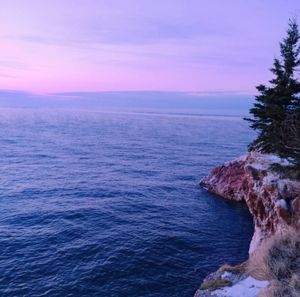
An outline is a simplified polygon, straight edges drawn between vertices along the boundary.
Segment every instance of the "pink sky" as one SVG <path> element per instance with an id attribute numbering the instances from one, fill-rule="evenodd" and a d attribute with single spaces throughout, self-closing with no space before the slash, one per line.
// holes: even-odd
<path id="1" fill-rule="evenodd" d="M 75 91 L 112 91 L 135 90 L 185 91 L 192 92 L 203 91 L 212 92 L 216 91 L 253 92 L 255 85 L 265 82 L 270 76 L 268 70 L 271 66 L 274 56 L 278 54 L 278 44 L 284 35 L 289 17 L 296 16 L 300 8 L 300 2 L 295 0 L 236 1 L 168 0 L 48 0 L 2 0 L 0 4 L 0 37 L 1 45 L 0 68 L 0 89 L 19 90 L 41 93 Z"/>

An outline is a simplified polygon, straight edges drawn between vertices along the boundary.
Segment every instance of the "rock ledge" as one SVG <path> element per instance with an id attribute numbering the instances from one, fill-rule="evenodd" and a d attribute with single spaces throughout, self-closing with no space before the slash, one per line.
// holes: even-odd
<path id="1" fill-rule="evenodd" d="M 250 254 L 261 244 L 263 240 L 273 235 L 274 233 L 284 231 L 288 226 L 293 225 L 299 227 L 300 217 L 300 183 L 299 181 L 281 177 L 278 173 L 271 169 L 273 164 L 289 165 L 287 162 L 273 155 L 260 154 L 256 152 L 252 152 L 233 161 L 222 165 L 212 170 L 209 175 L 201 180 L 199 183 L 209 191 L 226 199 L 240 202 L 245 201 L 253 218 L 255 227 L 255 231 L 250 246 L 249 252 Z"/>

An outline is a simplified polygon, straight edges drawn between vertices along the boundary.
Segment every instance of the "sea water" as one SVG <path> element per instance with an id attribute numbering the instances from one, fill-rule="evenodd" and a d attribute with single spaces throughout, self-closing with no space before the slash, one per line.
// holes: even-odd
<path id="1" fill-rule="evenodd" d="M 246 123 L 238 116 L 218 116 L 162 113 L 19 110 L 0 110 L 0 291 L 0 296 L 50 296 L 183 297 L 192 296 L 204 277 L 224 263 L 237 263 L 246 259 L 253 229 L 251 216 L 244 204 L 229 202 L 210 194 L 198 186 L 199 180 L 215 166 L 239 156 L 245 152 L 252 135 Z"/>

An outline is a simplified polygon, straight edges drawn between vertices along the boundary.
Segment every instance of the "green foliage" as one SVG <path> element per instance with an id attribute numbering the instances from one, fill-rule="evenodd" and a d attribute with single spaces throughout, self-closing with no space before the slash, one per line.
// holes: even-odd
<path id="1" fill-rule="evenodd" d="M 299 96 L 300 92 L 300 83 L 297 74 L 300 64 L 299 53 L 300 55 L 300 34 L 296 20 L 291 20 L 287 32 L 287 36 L 280 44 L 280 59 L 275 58 L 271 71 L 275 77 L 270 82 L 270 86 L 261 85 L 257 86 L 259 94 L 254 105 L 250 110 L 251 118 L 246 118 L 252 128 L 258 132 L 258 136 L 249 146 L 249 150 L 257 150 L 266 153 L 274 153 L 291 160 L 300 169 L 300 100 Z"/>
<path id="2" fill-rule="evenodd" d="M 280 156 L 290 159 L 291 162 L 297 169 L 300 169 L 300 106 L 297 109 L 291 112 L 287 112 L 286 117 L 283 123 L 281 131 L 278 132 L 281 133 L 281 145 L 283 149 Z M 298 171 L 300 176 L 299 170 Z"/>
<path id="3" fill-rule="evenodd" d="M 202 284 L 200 288 L 200 290 L 207 290 L 212 291 L 225 287 L 232 286 L 232 282 L 228 280 L 224 279 L 218 279 L 210 281 L 209 281 Z"/>
<path id="4" fill-rule="evenodd" d="M 288 178 L 294 180 L 299 180 L 300 178 L 300 173 L 296 166 L 294 165 L 284 165 L 276 163 L 275 163 L 270 166 L 271 170 L 275 172 L 282 178 Z"/>

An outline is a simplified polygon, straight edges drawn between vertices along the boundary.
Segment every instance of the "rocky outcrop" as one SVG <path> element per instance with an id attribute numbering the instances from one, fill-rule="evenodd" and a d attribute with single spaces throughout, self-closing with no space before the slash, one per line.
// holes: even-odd
<path id="1" fill-rule="evenodd" d="M 212 273 L 205 278 L 200 288 L 196 292 L 194 297 L 248 297 L 258 296 L 259 293 L 269 285 L 269 281 L 264 281 L 258 280 L 254 278 L 245 272 L 245 263 L 234 267 L 225 265 L 216 272 Z"/>
<path id="2" fill-rule="evenodd" d="M 267 239 L 276 234 L 287 231 L 291 225 L 297 229 L 300 229 L 300 181 L 283 177 L 278 171 L 274 169 L 274 164 L 278 164 L 285 167 L 289 163 L 273 155 L 260 154 L 256 152 L 252 152 L 231 162 L 222 165 L 212 170 L 209 175 L 201 180 L 199 183 L 209 191 L 226 199 L 234 201 L 246 203 L 253 217 L 255 229 L 249 249 L 250 259 L 253 259 L 254 251 Z M 248 264 L 246 262 L 235 267 L 225 266 L 221 267 L 217 272 L 211 274 L 205 278 L 201 286 L 193 297 L 240 297 L 238 296 L 251 297 L 266 296 L 265 291 L 269 285 L 269 281 L 257 280 L 250 275 L 245 268 Z"/>
<path id="3" fill-rule="evenodd" d="M 284 231 L 288 226 L 293 225 L 299 227 L 300 209 L 300 182 L 286 178 L 281 177 L 280 174 L 274 171 L 272 165 L 275 164 L 288 165 L 286 162 L 275 156 L 262 154 L 256 152 L 252 152 L 240 158 L 213 169 L 209 175 L 201 180 L 200 184 L 209 191 L 226 199 L 237 201 L 245 201 L 254 219 L 255 231 L 251 243 L 249 251 L 250 254 L 261 244 L 263 240 L 278 232 Z"/>

